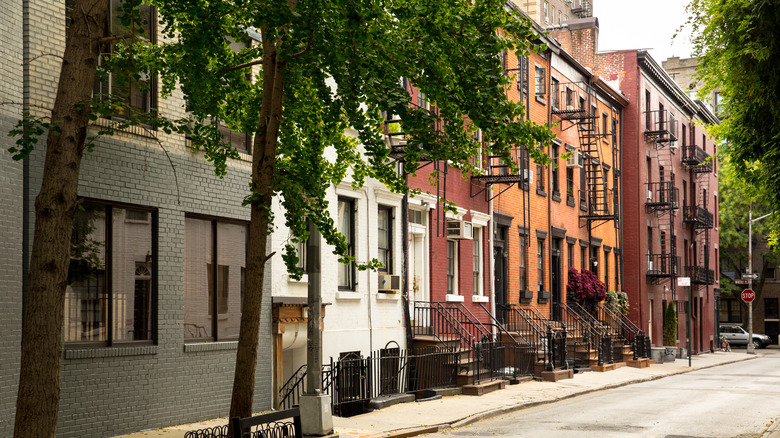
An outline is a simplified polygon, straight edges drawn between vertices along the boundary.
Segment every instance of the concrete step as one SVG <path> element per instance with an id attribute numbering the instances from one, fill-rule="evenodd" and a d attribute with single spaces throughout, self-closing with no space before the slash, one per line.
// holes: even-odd
<path id="1" fill-rule="evenodd" d="M 506 385 L 506 380 L 493 380 L 491 381 L 481 382 L 474 384 L 463 385 L 461 388 L 462 394 L 469 395 L 480 396 L 497 390 L 504 389 Z"/>
<path id="2" fill-rule="evenodd" d="M 648 358 L 640 358 L 636 360 L 631 359 L 626 361 L 627 365 L 627 366 L 635 368 L 646 368 L 650 366 L 651 362 L 652 361 Z"/>

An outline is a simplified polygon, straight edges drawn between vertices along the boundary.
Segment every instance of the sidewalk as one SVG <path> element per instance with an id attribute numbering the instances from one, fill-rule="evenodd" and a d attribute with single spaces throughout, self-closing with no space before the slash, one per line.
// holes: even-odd
<path id="1" fill-rule="evenodd" d="M 592 392 L 660 378 L 668 376 L 755 358 L 758 356 L 746 355 L 744 349 L 731 352 L 718 352 L 693 356 L 690 369 L 687 359 L 678 359 L 673 363 L 653 364 L 648 368 L 641 369 L 625 367 L 612 371 L 601 373 L 593 371 L 575 375 L 573 379 L 551 382 L 532 381 L 515 385 L 507 385 L 505 389 L 493 392 L 479 397 L 459 395 L 423 402 L 404 403 L 350 418 L 333 417 L 335 431 L 341 438 L 358 437 L 384 438 L 410 436 L 463 426 L 479 420 L 541 404 L 549 403 Z M 186 431 L 228 423 L 225 418 L 124 435 L 116 438 L 182 438 Z"/>

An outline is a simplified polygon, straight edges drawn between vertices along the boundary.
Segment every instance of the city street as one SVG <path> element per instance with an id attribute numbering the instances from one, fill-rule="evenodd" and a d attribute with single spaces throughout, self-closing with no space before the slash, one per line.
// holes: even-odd
<path id="1" fill-rule="evenodd" d="M 439 435 L 464 437 L 477 436 L 514 436 L 579 437 L 585 436 L 614 437 L 636 436 L 649 437 L 760 437 L 780 414 L 780 349 L 756 351 L 761 357 L 756 360 L 734 363 L 613 389 L 605 390 L 484 420 L 465 427 L 455 428 Z"/>

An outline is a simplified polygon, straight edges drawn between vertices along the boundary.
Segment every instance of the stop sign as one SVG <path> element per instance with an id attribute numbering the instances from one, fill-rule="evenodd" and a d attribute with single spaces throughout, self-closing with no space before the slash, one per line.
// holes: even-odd
<path id="1" fill-rule="evenodd" d="M 751 289 L 746 289 L 741 292 L 741 296 L 742 300 L 746 303 L 749 303 L 753 301 L 755 297 L 755 292 Z"/>

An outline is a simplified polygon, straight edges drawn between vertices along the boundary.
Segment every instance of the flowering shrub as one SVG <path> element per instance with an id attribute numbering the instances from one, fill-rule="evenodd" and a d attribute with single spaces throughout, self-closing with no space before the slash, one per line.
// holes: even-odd
<path id="1" fill-rule="evenodd" d="M 606 291 L 604 283 L 592 272 L 588 270 L 584 270 L 579 272 L 574 268 L 570 268 L 568 272 L 569 283 L 567 285 L 567 291 L 569 296 L 574 298 L 576 302 L 585 308 L 590 310 L 594 309 L 597 304 L 606 298 Z"/>
<path id="2" fill-rule="evenodd" d="M 609 306 L 612 310 L 622 314 L 627 315 L 629 310 L 629 304 L 627 294 L 626 292 L 618 291 L 607 291 L 605 304 Z"/>

